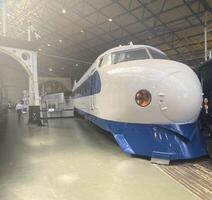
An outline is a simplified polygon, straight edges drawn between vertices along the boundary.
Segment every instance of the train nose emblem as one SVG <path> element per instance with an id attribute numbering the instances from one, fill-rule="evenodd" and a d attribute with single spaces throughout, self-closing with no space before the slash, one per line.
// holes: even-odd
<path id="1" fill-rule="evenodd" d="M 151 102 L 152 98 L 151 94 L 148 90 L 144 89 L 143 89 L 139 91 L 138 91 L 135 96 L 135 100 L 136 102 L 139 106 L 144 107 L 148 106 Z"/>

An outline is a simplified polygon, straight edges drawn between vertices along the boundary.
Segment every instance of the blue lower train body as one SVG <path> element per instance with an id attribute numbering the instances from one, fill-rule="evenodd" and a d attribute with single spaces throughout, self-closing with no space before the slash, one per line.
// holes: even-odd
<path id="1" fill-rule="evenodd" d="M 132 123 L 118 122 L 107 120 L 102 119 L 84 112 L 78 109 L 74 110 L 88 120 L 92 122 L 101 128 L 111 133 L 114 137 L 120 147 L 125 153 L 133 155 L 141 156 L 145 156 L 153 158 L 172 160 L 177 160 L 194 159 L 203 156 L 207 155 L 206 145 L 203 137 L 201 134 L 197 123 L 179 125 L 175 124 L 166 125 L 150 124 L 136 124 Z"/>

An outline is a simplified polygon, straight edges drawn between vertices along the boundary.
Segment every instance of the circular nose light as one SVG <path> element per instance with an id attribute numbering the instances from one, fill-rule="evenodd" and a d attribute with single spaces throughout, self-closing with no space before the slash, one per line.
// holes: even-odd
<path id="1" fill-rule="evenodd" d="M 143 89 L 139 91 L 138 91 L 135 96 L 135 100 L 138 105 L 142 107 L 144 107 L 148 106 L 151 102 L 152 99 L 151 94 L 148 90 L 144 89 Z"/>

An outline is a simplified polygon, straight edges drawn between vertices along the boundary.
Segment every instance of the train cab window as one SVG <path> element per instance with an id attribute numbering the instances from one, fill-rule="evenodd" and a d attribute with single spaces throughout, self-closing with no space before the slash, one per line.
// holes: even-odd
<path id="1" fill-rule="evenodd" d="M 137 49 L 124 51 L 121 51 L 112 53 L 112 63 L 115 64 L 122 62 L 132 61 L 135 60 L 139 60 L 148 59 L 150 58 L 145 48 L 141 48 Z"/>
<path id="2" fill-rule="evenodd" d="M 168 56 L 158 51 L 154 50 L 150 48 L 148 48 L 148 50 L 151 55 L 153 59 L 170 59 L 167 57 Z"/>
<path id="3" fill-rule="evenodd" d="M 106 65 L 110 65 L 110 56 L 111 55 L 107 54 L 105 55 L 101 58 L 98 66 L 101 67 Z"/>
<path id="4" fill-rule="evenodd" d="M 103 57 L 102 57 L 99 62 L 98 66 L 101 67 L 103 62 Z"/>

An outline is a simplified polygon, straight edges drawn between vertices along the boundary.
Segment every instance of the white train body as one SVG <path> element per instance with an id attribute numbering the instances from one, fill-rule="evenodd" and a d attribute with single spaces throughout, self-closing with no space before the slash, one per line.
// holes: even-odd
<path id="1" fill-rule="evenodd" d="M 114 48 L 108 51 L 99 56 L 93 64 L 78 82 L 73 86 L 74 100 L 74 107 L 84 115 L 88 115 L 99 120 L 96 124 L 102 126 L 98 124 L 100 120 L 109 121 L 126 124 L 165 125 L 178 125 L 195 123 L 200 113 L 202 101 L 202 90 L 200 82 L 197 76 L 189 67 L 184 64 L 167 59 L 165 54 L 159 50 L 150 46 L 140 45 L 131 45 Z M 151 101 L 148 106 L 142 107 L 137 104 L 135 98 L 138 91 L 147 90 L 151 95 Z M 98 80 L 88 80 L 95 72 Z M 133 52 L 129 54 L 134 58 L 123 58 L 129 52 Z M 103 128 L 112 132 L 114 136 L 119 133 L 114 134 L 114 130 L 107 128 Z M 96 86 L 92 89 L 88 86 L 93 84 Z M 135 152 L 132 147 L 130 152 Z M 84 83 L 84 88 L 80 88 Z"/>
<path id="2" fill-rule="evenodd" d="M 101 81 L 101 93 L 74 99 L 74 103 L 75 107 L 85 112 L 98 117 L 104 119 L 122 122 L 137 123 L 165 124 L 176 123 L 190 123 L 195 121 L 200 113 L 202 101 L 202 94 L 201 85 L 195 73 L 187 66 L 181 63 L 169 60 L 148 59 L 142 60 L 131 61 L 115 64 L 109 63 L 103 66 L 98 67 L 99 60 L 103 57 L 113 52 L 137 48 L 148 48 L 145 46 L 128 46 L 113 49 L 99 56 L 95 62 L 78 83 L 74 86 L 73 91 L 91 75 L 96 71 L 98 71 Z M 142 108 L 137 105 L 135 101 L 135 94 L 142 89 L 148 89 L 152 95 L 152 101 L 149 106 Z"/>

